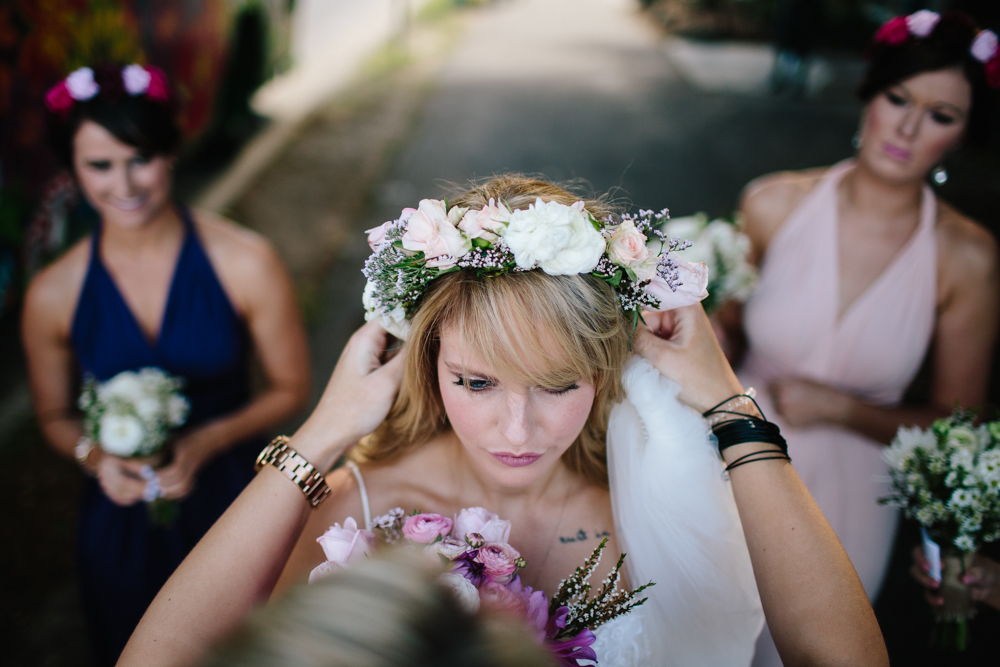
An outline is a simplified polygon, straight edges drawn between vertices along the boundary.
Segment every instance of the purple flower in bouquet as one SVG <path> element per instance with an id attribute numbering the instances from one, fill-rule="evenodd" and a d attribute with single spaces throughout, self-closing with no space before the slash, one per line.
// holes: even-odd
<path id="1" fill-rule="evenodd" d="M 591 647 L 596 640 L 594 633 L 589 629 L 583 629 L 573 637 L 564 640 L 556 639 L 565 628 L 569 611 L 568 607 L 562 606 L 549 618 L 546 628 L 546 646 L 556 657 L 560 664 L 570 667 L 578 667 L 578 659 L 590 660 L 597 663 L 597 654 Z"/>

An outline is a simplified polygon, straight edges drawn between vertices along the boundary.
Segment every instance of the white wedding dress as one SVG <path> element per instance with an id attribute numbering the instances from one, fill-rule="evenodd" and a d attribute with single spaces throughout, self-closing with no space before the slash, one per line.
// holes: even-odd
<path id="1" fill-rule="evenodd" d="M 740 520 L 726 473 L 703 417 L 677 400 L 680 386 L 664 377 L 646 360 L 634 356 L 622 376 L 627 399 L 613 408 L 608 429 L 608 457 L 611 498 L 618 544 L 627 555 L 628 576 L 633 585 L 653 581 L 656 585 L 644 591 L 648 602 L 629 614 L 597 628 L 594 647 L 600 667 L 748 667 L 764 617 Z M 348 463 L 359 483 L 366 525 L 372 521 L 365 484 L 356 465 Z"/>

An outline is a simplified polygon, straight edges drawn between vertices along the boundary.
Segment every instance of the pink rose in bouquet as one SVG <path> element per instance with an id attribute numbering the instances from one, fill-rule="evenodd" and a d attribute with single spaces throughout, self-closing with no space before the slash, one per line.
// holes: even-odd
<path id="1" fill-rule="evenodd" d="M 480 507 L 465 508 L 455 516 L 452 536 L 460 540 L 466 540 L 469 535 L 474 533 L 480 535 L 485 542 L 497 542 L 508 543 L 511 526 L 510 521 L 502 520 L 494 513 Z"/>
<path id="2" fill-rule="evenodd" d="M 451 532 L 453 521 L 439 514 L 427 513 L 412 515 L 404 522 L 402 529 L 403 536 L 411 541 L 422 544 L 430 544 L 447 536 Z"/>

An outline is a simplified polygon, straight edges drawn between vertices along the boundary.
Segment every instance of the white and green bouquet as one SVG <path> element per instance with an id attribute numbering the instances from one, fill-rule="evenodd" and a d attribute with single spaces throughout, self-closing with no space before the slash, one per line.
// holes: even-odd
<path id="1" fill-rule="evenodd" d="M 677 251 L 678 255 L 689 262 L 706 264 L 709 273 L 708 296 L 702 303 L 706 311 L 712 313 L 724 302 L 730 300 L 745 302 L 756 287 L 758 275 L 757 269 L 749 260 L 751 245 L 750 240 L 742 230 L 739 218 L 732 221 L 724 218 L 710 219 L 704 212 L 690 216 L 670 219 L 661 228 L 664 237 L 686 239 L 691 243 L 688 247 Z"/>
<path id="2" fill-rule="evenodd" d="M 182 382 L 159 368 L 148 367 L 135 371 L 125 371 L 104 382 L 89 378 L 84 381 L 79 406 L 84 415 L 83 422 L 85 436 L 107 453 L 117 457 L 143 460 L 148 464 L 143 473 L 147 483 L 144 500 L 149 504 L 151 516 L 161 523 L 171 523 L 176 510 L 175 504 L 161 499 L 159 479 L 154 470 L 166 462 L 169 454 L 166 447 L 172 432 L 185 423 L 191 405 L 181 392 Z"/>
<path id="3" fill-rule="evenodd" d="M 974 616 L 975 608 L 967 588 L 961 581 L 979 546 L 1000 539 L 1000 420 L 976 426 L 973 413 L 957 409 L 950 417 L 936 420 L 929 429 L 901 427 L 886 454 L 892 482 L 892 493 L 879 502 L 901 509 L 904 516 L 921 523 L 925 538 L 924 552 L 931 564 L 931 576 L 940 582 L 944 603 L 938 611 L 938 642 L 964 649 L 967 639 L 967 620 Z"/>

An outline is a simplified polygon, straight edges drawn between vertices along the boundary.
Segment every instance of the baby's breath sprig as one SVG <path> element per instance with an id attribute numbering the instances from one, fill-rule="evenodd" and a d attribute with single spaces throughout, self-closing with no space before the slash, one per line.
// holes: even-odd
<path id="1" fill-rule="evenodd" d="M 582 566 L 578 567 L 571 576 L 560 582 L 558 590 L 550 601 L 549 614 L 553 615 L 562 607 L 567 607 L 568 612 L 565 626 L 554 639 L 560 639 L 574 636 L 584 629 L 594 630 L 608 621 L 628 613 L 634 608 L 643 604 L 648 598 L 636 599 L 641 592 L 655 584 L 651 582 L 630 591 L 617 588 L 621 578 L 621 570 L 627 554 L 621 554 L 614 568 L 602 582 L 602 586 L 596 596 L 590 597 L 591 585 L 587 582 L 599 564 L 608 541 L 606 537 L 595 549 Z"/>

